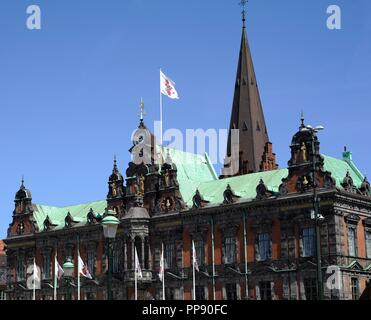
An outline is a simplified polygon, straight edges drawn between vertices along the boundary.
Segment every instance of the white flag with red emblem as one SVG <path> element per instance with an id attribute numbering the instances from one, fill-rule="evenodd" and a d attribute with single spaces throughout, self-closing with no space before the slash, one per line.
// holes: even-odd
<path id="1" fill-rule="evenodd" d="M 135 272 L 136 276 L 140 277 L 138 278 L 143 278 L 143 276 L 139 260 L 136 248 L 135 249 Z"/>
<path id="2" fill-rule="evenodd" d="M 54 274 L 56 278 L 56 279 L 60 280 L 62 277 L 64 273 L 64 271 L 60 264 L 59 263 L 57 257 L 57 253 L 55 256 L 55 261 L 54 268 L 55 266 Z"/>
<path id="3" fill-rule="evenodd" d="M 164 254 L 163 249 L 162 247 L 161 256 L 160 264 L 159 277 L 161 282 L 165 281 L 164 280 L 165 265 L 164 262 Z"/>
<path id="4" fill-rule="evenodd" d="M 88 268 L 83 261 L 79 254 L 78 259 L 78 264 L 79 274 L 85 277 L 86 278 L 92 279 L 92 277 L 88 269 Z"/>
<path id="5" fill-rule="evenodd" d="M 161 89 L 161 93 L 166 96 L 167 96 L 172 99 L 179 99 L 179 96 L 175 88 L 175 83 L 169 78 L 161 71 L 160 72 L 160 77 Z"/>
<path id="6" fill-rule="evenodd" d="M 199 272 L 199 267 L 197 259 L 196 249 L 195 248 L 195 244 L 193 240 L 192 244 L 193 248 L 193 265 L 195 269 Z"/>

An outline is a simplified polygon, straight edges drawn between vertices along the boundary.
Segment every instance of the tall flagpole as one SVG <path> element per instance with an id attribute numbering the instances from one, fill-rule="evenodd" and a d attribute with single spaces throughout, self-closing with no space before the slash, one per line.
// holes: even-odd
<path id="1" fill-rule="evenodd" d="M 34 257 L 33 276 L 33 299 L 35 302 L 36 298 L 36 284 L 35 282 L 36 278 L 35 273 L 36 275 L 36 262 L 35 257 Z"/>
<path id="2" fill-rule="evenodd" d="M 55 251 L 54 268 L 54 300 L 57 300 L 57 253 L 57 249 L 55 249 L 56 251 Z"/>
<path id="3" fill-rule="evenodd" d="M 163 300 L 166 300 L 165 291 L 165 271 L 164 254 L 164 246 L 162 242 L 162 257 L 161 255 L 162 263 L 162 292 Z"/>
<path id="4" fill-rule="evenodd" d="M 162 81 L 161 75 L 162 71 L 160 67 L 160 144 L 162 147 L 163 141 L 163 97 L 161 89 L 161 85 Z"/>
<path id="5" fill-rule="evenodd" d="M 137 263 L 138 265 L 137 257 L 136 246 L 135 248 L 135 271 L 134 269 L 135 277 L 135 300 L 139 299 L 138 298 L 137 289 Z"/>
<path id="6" fill-rule="evenodd" d="M 196 300 L 196 293 L 195 288 L 196 290 L 195 281 L 195 265 L 194 248 L 194 240 L 192 240 L 192 258 L 193 274 L 193 300 Z"/>
<path id="7" fill-rule="evenodd" d="M 81 292 L 80 287 L 80 245 L 79 236 L 77 236 L 77 252 L 78 256 L 77 258 L 78 262 L 77 264 L 78 268 L 77 273 L 78 289 L 78 300 L 80 300 L 80 296 Z"/>

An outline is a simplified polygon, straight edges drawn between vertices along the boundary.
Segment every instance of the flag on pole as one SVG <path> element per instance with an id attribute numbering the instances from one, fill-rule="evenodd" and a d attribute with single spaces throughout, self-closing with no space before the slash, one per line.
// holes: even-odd
<path id="1" fill-rule="evenodd" d="M 29 277 L 27 283 L 27 288 L 30 290 L 37 290 L 41 289 L 41 273 L 40 269 L 36 264 L 35 258 L 32 267 L 30 266 L 32 268 L 32 272 Z"/>
<path id="2" fill-rule="evenodd" d="M 194 241 L 192 242 L 193 248 L 193 265 L 195 269 L 199 272 L 199 267 L 197 259 L 196 248 L 195 250 L 195 245 Z"/>
<path id="3" fill-rule="evenodd" d="M 78 266 L 79 274 L 86 278 L 92 279 L 92 277 L 90 273 L 86 264 L 85 264 L 79 254 L 78 259 Z"/>
<path id="4" fill-rule="evenodd" d="M 138 256 L 136 248 L 135 249 L 135 270 L 136 276 L 137 274 L 139 278 L 143 278 L 142 270 L 141 269 Z"/>
<path id="5" fill-rule="evenodd" d="M 162 283 L 164 280 L 165 265 L 164 264 L 164 255 L 163 248 L 162 246 L 161 258 L 160 263 L 159 278 Z"/>
<path id="6" fill-rule="evenodd" d="M 161 89 L 161 93 L 166 96 L 167 96 L 172 99 L 179 99 L 179 96 L 176 89 L 175 88 L 175 83 L 169 78 L 161 71 L 160 70 L 160 74 L 161 86 L 160 84 Z"/>
<path id="7" fill-rule="evenodd" d="M 57 259 L 57 253 L 55 256 L 55 267 L 54 274 L 56 278 L 56 279 L 60 280 L 62 277 L 64 273 L 64 271 L 60 264 L 59 263 Z"/>

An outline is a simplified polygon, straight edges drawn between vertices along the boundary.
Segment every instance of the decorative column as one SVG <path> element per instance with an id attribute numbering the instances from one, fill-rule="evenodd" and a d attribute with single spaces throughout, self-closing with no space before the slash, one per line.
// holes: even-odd
<path id="1" fill-rule="evenodd" d="M 135 238 L 131 237 L 132 247 L 132 253 L 131 260 L 132 270 L 135 270 Z"/>
<path id="2" fill-rule="evenodd" d="M 145 266 L 145 237 L 141 237 L 141 252 L 142 268 L 146 267 Z"/>
<path id="3" fill-rule="evenodd" d="M 124 253 L 123 251 L 124 259 L 124 271 L 128 270 L 127 269 L 127 244 L 128 239 L 126 238 L 124 238 L 124 251 L 123 249 Z"/>

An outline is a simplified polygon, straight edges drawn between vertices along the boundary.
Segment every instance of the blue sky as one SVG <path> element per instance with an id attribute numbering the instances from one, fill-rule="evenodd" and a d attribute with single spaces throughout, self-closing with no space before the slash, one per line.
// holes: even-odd
<path id="1" fill-rule="evenodd" d="M 0 184 L 0 238 L 4 237 L 12 216 L 14 195 L 24 174 L 27 187 L 32 191 L 35 203 L 63 206 L 106 198 L 107 179 L 112 169 L 113 154 L 117 154 L 121 171 L 125 172 L 129 160 L 130 136 L 138 121 L 138 105 L 142 96 L 146 102 L 147 124 L 159 119 L 158 69 L 162 67 L 167 74 L 176 81 L 182 99 L 176 102 L 165 100 L 165 128 L 177 128 L 184 131 L 188 128 L 228 128 L 241 33 L 241 21 L 238 1 L 120 0 L 67 0 L 45 1 L 2 0 L 2 14 L 0 18 L 0 141 L 1 151 Z M 289 143 L 299 124 L 300 112 L 304 111 L 308 124 L 322 124 L 326 129 L 321 134 L 321 152 L 339 158 L 345 145 L 353 152 L 354 160 L 362 171 L 371 173 L 369 133 L 371 90 L 371 4 L 370 0 L 344 1 L 250 0 L 248 11 L 248 33 L 270 137 L 280 165 L 284 168 L 289 158 Z M 38 4 L 42 11 L 42 31 L 31 31 L 26 28 L 26 7 L 32 4 Z M 342 8 L 342 31 L 330 31 L 326 26 L 326 9 L 333 3 Z"/>

